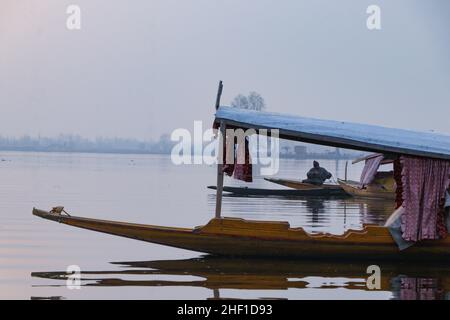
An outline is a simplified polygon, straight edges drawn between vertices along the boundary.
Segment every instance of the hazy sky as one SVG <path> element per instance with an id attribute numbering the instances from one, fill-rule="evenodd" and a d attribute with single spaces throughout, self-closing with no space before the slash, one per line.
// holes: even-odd
<path id="1" fill-rule="evenodd" d="M 228 104 L 236 94 L 255 90 L 263 95 L 270 111 L 283 112 L 306 116 L 450 133 L 450 0 L 345 1 L 289 0 L 160 0 L 156 1 L 94 0 L 1 0 L 0 8 L 0 135 L 55 135 L 61 133 L 80 134 L 87 137 L 110 136 L 153 138 L 179 127 L 192 129 L 194 120 L 204 120 L 208 127 L 213 119 L 217 81 L 224 80 L 223 104 Z M 382 11 L 382 31 L 369 31 L 366 27 L 366 9 L 369 4 L 378 4 Z M 70 3 L 81 6 L 81 31 L 69 31 L 66 27 L 66 8 Z"/>

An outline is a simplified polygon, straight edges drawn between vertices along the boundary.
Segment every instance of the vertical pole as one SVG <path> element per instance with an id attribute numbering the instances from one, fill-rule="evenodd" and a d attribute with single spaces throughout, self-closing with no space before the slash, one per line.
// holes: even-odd
<path id="1" fill-rule="evenodd" d="M 345 181 L 347 181 L 348 167 L 348 161 L 346 161 L 345 166 Z"/>
<path id="2" fill-rule="evenodd" d="M 223 190 L 224 177 L 223 168 L 224 151 L 226 144 L 226 125 L 222 120 L 220 123 L 219 146 L 217 170 L 217 182 L 216 199 L 216 203 L 215 218 L 220 219 L 221 217 L 222 200 Z M 217 95 L 215 108 L 218 109 L 220 105 L 220 101 L 223 88 L 223 84 L 220 80 Z"/>
<path id="3" fill-rule="evenodd" d="M 222 197 L 223 193 L 224 174 L 223 171 L 223 160 L 225 155 L 226 137 L 226 125 L 222 120 L 220 124 L 219 147 L 218 157 L 217 176 L 217 184 L 216 203 L 216 207 L 215 218 L 221 218 Z"/>
<path id="4" fill-rule="evenodd" d="M 220 106 L 220 102 L 223 89 L 223 82 L 221 81 L 220 80 L 219 84 L 216 100 L 215 109 L 217 110 Z"/>

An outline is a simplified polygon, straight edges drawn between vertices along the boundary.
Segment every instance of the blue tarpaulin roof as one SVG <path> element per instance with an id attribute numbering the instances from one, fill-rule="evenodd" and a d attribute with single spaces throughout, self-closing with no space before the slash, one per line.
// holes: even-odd
<path id="1" fill-rule="evenodd" d="M 245 129 L 278 129 L 281 138 L 323 145 L 368 151 L 386 153 L 405 154 L 450 160 L 450 136 L 431 132 L 424 132 L 392 128 L 347 122 L 315 119 L 291 115 L 247 110 L 222 106 L 216 111 L 216 121 L 223 121 L 228 125 Z"/>

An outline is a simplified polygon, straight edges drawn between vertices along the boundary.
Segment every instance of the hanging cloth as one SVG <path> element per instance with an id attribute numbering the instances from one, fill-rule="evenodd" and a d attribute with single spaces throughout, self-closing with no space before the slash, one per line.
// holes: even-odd
<path id="1" fill-rule="evenodd" d="M 403 206 L 406 212 L 402 215 L 401 226 L 403 239 L 407 241 L 418 241 L 426 239 L 437 239 L 444 238 L 447 234 L 447 229 L 445 224 L 444 209 L 446 191 L 449 185 L 450 162 L 443 160 L 423 158 L 407 156 L 401 156 L 402 172 Z"/>
<path id="2" fill-rule="evenodd" d="M 248 137 L 245 137 L 245 142 L 240 144 L 237 146 L 236 159 L 234 171 L 234 178 L 240 180 L 247 182 L 252 182 L 252 166 L 250 154 L 249 149 L 249 144 Z"/>
<path id="3" fill-rule="evenodd" d="M 227 175 L 231 177 L 232 176 L 236 179 L 241 180 L 247 182 L 252 182 L 252 163 L 249 150 L 249 138 L 245 136 L 245 143 L 238 145 L 236 142 L 235 136 L 230 134 L 225 136 L 225 143 L 223 147 L 223 164 L 222 171 Z M 213 122 L 213 129 L 218 130 L 220 126 L 220 122 Z"/>
<path id="4" fill-rule="evenodd" d="M 394 160 L 393 164 L 394 170 L 394 178 L 396 186 L 395 193 L 396 195 L 395 200 L 396 206 L 395 208 L 397 209 L 401 207 L 403 203 L 403 193 L 402 172 L 402 166 L 401 162 L 400 157 L 399 157 Z"/>
<path id="5" fill-rule="evenodd" d="M 235 142 L 230 139 L 234 139 L 234 136 L 226 134 L 228 135 L 225 138 L 225 142 L 223 152 L 223 165 L 222 170 L 226 175 L 231 176 L 232 176 L 235 169 L 236 160 L 235 147 Z"/>
<path id="6" fill-rule="evenodd" d="M 366 160 L 365 165 L 362 172 L 360 180 L 360 184 L 361 188 L 372 183 L 374 179 L 382 161 L 384 158 L 383 154 L 375 157 Z"/>

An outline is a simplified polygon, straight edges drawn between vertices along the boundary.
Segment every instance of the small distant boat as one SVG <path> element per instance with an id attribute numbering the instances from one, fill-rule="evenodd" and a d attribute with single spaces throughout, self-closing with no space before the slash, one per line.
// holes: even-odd
<path id="1" fill-rule="evenodd" d="M 372 184 L 368 185 L 361 189 L 359 182 L 347 180 L 347 181 L 342 180 L 338 179 L 339 184 L 346 193 L 350 195 L 355 197 L 374 198 L 384 199 L 395 200 L 396 196 L 395 192 L 393 190 L 387 189 L 382 185 Z"/>
<path id="2" fill-rule="evenodd" d="M 344 197 L 348 194 L 341 188 L 326 188 L 284 189 L 267 189 L 259 188 L 237 187 L 224 186 L 222 191 L 228 192 L 234 195 L 245 196 L 267 196 L 290 197 L 317 196 L 324 196 L 328 197 L 335 196 Z M 208 188 L 213 190 L 217 190 L 217 186 L 208 186 Z"/>
<path id="3" fill-rule="evenodd" d="M 330 190 L 342 190 L 342 187 L 336 184 L 328 184 L 316 185 L 308 183 L 305 183 L 299 180 L 286 179 L 278 178 L 271 178 L 265 177 L 264 180 L 277 184 L 285 186 L 293 189 L 302 190 L 319 190 L 323 189 Z"/>

